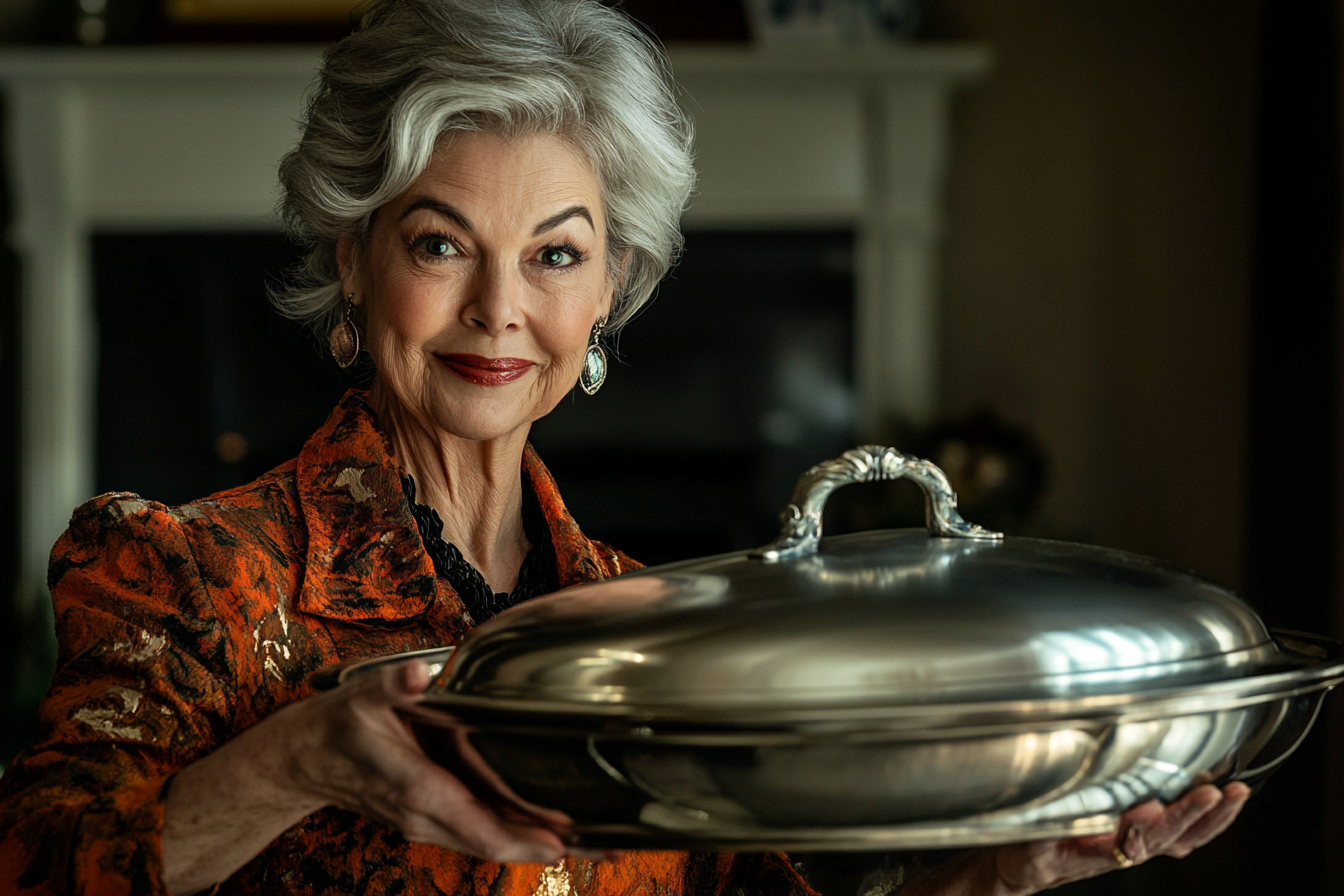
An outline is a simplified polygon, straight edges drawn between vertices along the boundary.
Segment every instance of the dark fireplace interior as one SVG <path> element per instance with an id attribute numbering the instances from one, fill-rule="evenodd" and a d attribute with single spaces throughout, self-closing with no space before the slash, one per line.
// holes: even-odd
<path id="1" fill-rule="evenodd" d="M 689 235 L 684 259 L 647 309 L 617 338 L 609 379 L 595 398 L 576 391 L 534 429 L 533 442 L 556 477 L 570 509 L 587 532 L 651 563 L 749 547 L 771 540 L 795 478 L 805 467 L 852 447 L 853 238 L 849 232 L 697 232 Z M 103 233 L 92 240 L 99 341 L 97 412 L 97 489 L 131 491 L 174 505 L 246 482 L 297 454 L 346 388 L 367 384 L 368 372 L 353 375 L 335 367 L 309 334 L 273 312 L 264 290 L 297 261 L 296 249 L 279 235 L 247 233 Z"/>

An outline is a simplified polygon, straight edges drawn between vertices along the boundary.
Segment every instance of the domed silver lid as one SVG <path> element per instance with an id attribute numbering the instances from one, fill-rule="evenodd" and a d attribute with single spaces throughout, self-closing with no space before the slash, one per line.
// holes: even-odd
<path id="1" fill-rule="evenodd" d="M 436 681 L 424 702 L 549 714 L 711 722 L 813 713 L 1009 701 L 1059 701 L 1149 693 L 1254 675 L 1283 664 L 1282 653 L 1255 613 L 1229 590 L 1186 569 L 1132 554 L 1076 544 L 1002 537 L 961 521 L 951 489 L 937 467 L 884 448 L 864 447 L 808 472 L 800 483 L 781 538 L 765 549 L 662 566 L 524 603 L 476 629 Z M 929 528 L 820 538 L 821 509 L 830 491 L 846 482 L 899 477 L 915 479 L 926 490 Z"/>

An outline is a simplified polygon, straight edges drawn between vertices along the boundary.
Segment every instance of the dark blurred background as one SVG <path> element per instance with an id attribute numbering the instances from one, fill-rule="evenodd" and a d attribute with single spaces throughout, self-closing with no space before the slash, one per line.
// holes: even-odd
<path id="1" fill-rule="evenodd" d="M 939 413 L 931 421 L 888 420 L 883 437 L 943 463 L 959 488 L 966 517 L 1014 532 L 1085 540 L 1180 561 L 1237 586 L 1272 625 L 1344 634 L 1339 426 L 1340 4 L 1337 0 L 926 0 L 914 40 L 980 42 L 995 53 L 994 70 L 956 104 L 942 261 Z M 610 380 L 596 399 L 576 394 L 536 429 L 535 440 L 585 530 L 651 562 L 734 549 L 766 541 L 798 471 L 853 444 L 854 238 L 847 230 L 787 232 L 691 231 L 685 258 L 652 307 L 621 336 Z M 311 339 L 267 309 L 263 288 L 294 261 L 294 249 L 273 233 L 115 233 L 92 237 L 99 334 L 97 490 L 128 489 L 174 503 L 242 482 L 295 453 L 352 378 L 322 359 Z M 1227 836 L 1183 862 L 1166 860 L 1062 890 L 1073 894 L 1344 893 L 1344 707 L 1337 696 L 1306 743 Z M 341 36 L 346 22 L 201 22 L 151 0 L 7 0 L 0 10 L 0 37 L 7 45 L 323 41 Z M 17 566 L 18 258 L 0 250 L 0 569 Z M 0 764 L 30 738 L 49 651 L 41 626 L 3 597 Z M 746 42 L 750 31 L 740 6 L 721 0 L 629 0 L 624 6 L 668 42 Z M 828 520 L 833 529 L 907 523 L 919 510 L 908 489 L 842 491 Z M 0 216 L 9 221 L 8 186 L 0 179 Z M 153 365 L 138 356 L 144 343 L 157 347 Z"/>

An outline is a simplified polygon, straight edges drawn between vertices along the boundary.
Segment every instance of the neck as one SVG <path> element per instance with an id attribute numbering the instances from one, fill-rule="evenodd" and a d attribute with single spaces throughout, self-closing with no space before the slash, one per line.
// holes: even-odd
<path id="1" fill-rule="evenodd" d="M 489 440 L 466 440 L 445 432 L 430 419 L 400 403 L 391 392 L 376 383 L 368 396 L 381 430 L 386 434 L 399 465 L 416 480 L 416 501 L 436 510 L 443 522 L 442 538 L 456 546 L 495 592 L 511 592 L 529 547 L 522 524 L 521 460 L 526 441 L 526 430 Z"/>

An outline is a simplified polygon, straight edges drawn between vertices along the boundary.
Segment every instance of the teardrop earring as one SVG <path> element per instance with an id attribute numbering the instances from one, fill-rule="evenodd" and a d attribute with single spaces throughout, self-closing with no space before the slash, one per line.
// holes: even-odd
<path id="1" fill-rule="evenodd" d="M 595 324 L 591 342 L 585 354 L 583 368 L 580 375 L 579 384 L 583 391 L 588 395 L 594 395 L 601 387 L 606 379 L 608 364 L 606 353 L 600 344 L 600 338 L 606 323 L 605 317 Z"/>
<path id="2" fill-rule="evenodd" d="M 349 368 L 356 360 L 360 352 L 360 335 L 358 329 L 353 322 L 354 294 L 352 293 L 346 297 L 344 318 L 329 332 L 329 349 L 334 360 L 342 369 Z"/>

